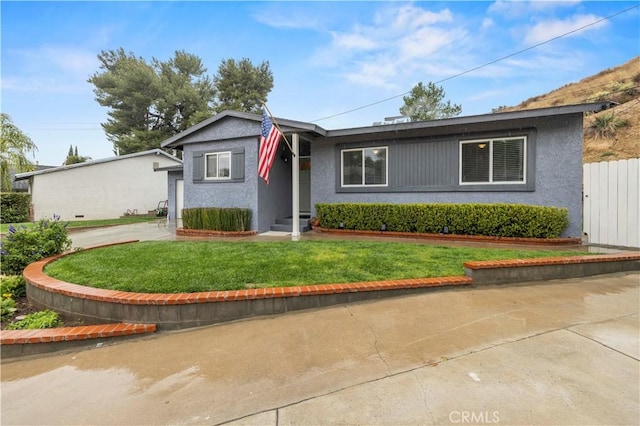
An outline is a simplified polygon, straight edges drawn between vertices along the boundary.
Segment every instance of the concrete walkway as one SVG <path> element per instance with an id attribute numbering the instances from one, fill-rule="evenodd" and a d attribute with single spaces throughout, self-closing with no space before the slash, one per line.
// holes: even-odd
<path id="1" fill-rule="evenodd" d="M 523 285 L 448 291 L 293 313 L 153 336 L 88 350 L 2 363 L 2 424 L 250 424 L 261 425 L 324 424 L 637 424 L 640 417 L 640 273 L 529 283 Z"/>

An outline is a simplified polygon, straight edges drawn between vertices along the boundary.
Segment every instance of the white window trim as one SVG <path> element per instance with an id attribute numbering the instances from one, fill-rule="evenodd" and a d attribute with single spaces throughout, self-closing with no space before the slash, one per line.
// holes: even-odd
<path id="1" fill-rule="evenodd" d="M 489 139 L 467 140 L 459 140 L 459 185 L 522 185 L 527 183 L 527 136 L 523 135 L 519 136 L 497 137 Z M 493 182 L 493 140 L 504 140 L 506 139 L 523 139 L 523 181 L 503 181 Z M 462 151 L 462 145 L 470 143 L 487 143 L 489 150 L 489 181 L 483 182 L 463 182 L 462 170 L 463 164 Z"/>
<path id="2" fill-rule="evenodd" d="M 368 147 L 356 148 L 344 149 L 340 151 L 340 171 L 341 187 L 350 188 L 359 188 L 382 187 L 387 187 L 388 185 L 389 159 L 388 152 L 388 146 L 375 146 L 373 147 Z M 362 158 L 362 170 L 364 174 L 365 168 L 365 160 L 364 151 L 368 149 L 384 149 L 386 152 L 385 182 L 385 184 L 364 184 L 365 179 L 362 175 L 362 184 L 344 184 L 344 158 L 343 153 L 347 152 L 360 151 L 363 153 Z"/>
<path id="3" fill-rule="evenodd" d="M 232 155 L 231 151 L 224 151 L 222 152 L 216 152 L 208 153 L 204 154 L 204 180 L 212 181 L 212 180 L 216 181 L 225 180 L 230 180 L 232 175 Z M 219 165 L 219 156 L 223 154 L 227 154 L 229 158 L 229 176 L 225 177 L 208 177 L 208 156 L 216 156 Z M 219 167 L 218 170 L 219 172 Z"/>

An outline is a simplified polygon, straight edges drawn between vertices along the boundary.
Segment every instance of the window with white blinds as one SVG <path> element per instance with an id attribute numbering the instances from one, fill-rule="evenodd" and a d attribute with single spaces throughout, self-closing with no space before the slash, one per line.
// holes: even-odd
<path id="1" fill-rule="evenodd" d="M 495 183 L 499 184 L 512 183 L 525 183 L 526 169 L 526 137 L 517 137 L 513 138 L 506 138 L 466 141 L 460 141 L 460 184 L 480 184 Z"/>

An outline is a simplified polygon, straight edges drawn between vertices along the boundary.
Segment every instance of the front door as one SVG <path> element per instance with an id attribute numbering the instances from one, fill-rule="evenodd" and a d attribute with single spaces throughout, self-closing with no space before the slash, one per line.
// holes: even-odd
<path id="1" fill-rule="evenodd" d="M 311 184 L 310 174 L 311 162 L 310 157 L 303 157 L 301 156 L 299 160 L 299 210 L 301 214 L 310 214 L 311 209 L 310 208 L 311 203 L 310 196 L 310 182 Z"/>

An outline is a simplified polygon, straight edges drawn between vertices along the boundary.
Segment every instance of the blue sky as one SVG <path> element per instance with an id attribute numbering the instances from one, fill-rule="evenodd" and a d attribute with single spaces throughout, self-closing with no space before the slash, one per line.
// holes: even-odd
<path id="1" fill-rule="evenodd" d="M 609 1 L 457 2 L 118 2 L 14 2 L 1 1 L 1 108 L 40 148 L 34 158 L 41 164 L 61 165 L 71 144 L 78 146 L 79 154 L 96 159 L 113 156 L 113 148 L 99 125 L 107 119 L 107 109 L 98 105 L 87 78 L 98 70 L 97 55 L 103 50 L 122 48 L 150 61 L 152 57 L 167 61 L 177 49 L 198 55 L 213 76 L 223 58 L 249 58 L 256 64 L 268 59 L 274 75 L 274 88 L 267 103 L 275 116 L 310 122 L 399 95 L 410 90 L 417 82 L 442 81 L 448 99 L 463 106 L 463 115 L 487 113 L 501 105 L 511 105 L 620 64 L 640 54 L 640 2 Z M 365 126 L 399 114 L 402 96 L 316 123 L 327 129 Z M 632 9 L 619 15 L 504 60 L 452 79 L 448 78 L 590 24 L 628 8 Z"/>

